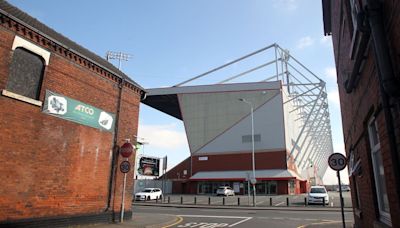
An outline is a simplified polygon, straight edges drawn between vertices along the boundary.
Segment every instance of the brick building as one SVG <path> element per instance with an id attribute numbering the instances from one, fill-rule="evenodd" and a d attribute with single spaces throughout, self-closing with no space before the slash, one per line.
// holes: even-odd
<path id="1" fill-rule="evenodd" d="M 360 228 L 375 227 L 400 227 L 400 177 L 399 155 L 400 141 L 400 105 L 399 101 L 400 87 L 400 5 L 400 1 L 358 0 L 337 1 L 331 0 L 323 0 L 323 10 L 325 35 L 332 35 L 333 44 L 337 73 L 337 79 L 341 102 L 344 138 L 347 156 L 354 211 L 355 226 Z"/>
<path id="2" fill-rule="evenodd" d="M 129 138 L 137 134 L 139 105 L 145 90 L 108 62 L 41 23 L 35 19 L 4 1 L 0 1 L 0 170 L 2 176 L 0 182 L 0 226 L 10 226 L 27 225 L 50 226 L 89 222 L 119 220 L 121 208 L 121 196 L 123 176 L 118 167 L 123 158 L 118 153 L 118 148 Z M 133 176 L 132 170 L 128 175 L 126 200 L 124 205 L 126 218 L 132 214 L 131 202 L 132 198 Z"/>

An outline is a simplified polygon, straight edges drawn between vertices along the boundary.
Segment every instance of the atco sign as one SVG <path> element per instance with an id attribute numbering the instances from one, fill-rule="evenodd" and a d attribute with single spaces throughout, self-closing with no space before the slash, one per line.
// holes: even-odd
<path id="1" fill-rule="evenodd" d="M 343 170 L 346 166 L 347 162 L 346 158 L 343 154 L 339 153 L 333 153 L 335 154 L 331 154 L 328 159 L 329 166 L 334 170 L 337 171 Z"/>

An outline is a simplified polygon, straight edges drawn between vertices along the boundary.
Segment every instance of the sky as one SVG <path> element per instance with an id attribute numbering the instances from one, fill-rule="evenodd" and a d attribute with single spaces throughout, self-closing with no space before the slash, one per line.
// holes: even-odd
<path id="1" fill-rule="evenodd" d="M 331 37 L 324 37 L 321 1 L 315 0 L 177 0 L 162 1 L 150 0 L 143 1 L 113 0 L 71 0 L 65 1 L 43 0 L 10 0 L 9 2 L 70 39 L 100 56 L 104 57 L 107 51 L 125 52 L 133 57 L 123 62 L 121 70 L 146 89 L 172 86 L 249 53 L 274 43 L 289 50 L 291 54 L 327 83 L 328 96 L 333 138 L 334 151 L 344 153 L 339 97 L 337 89 L 336 74 Z M 172 168 L 190 155 L 189 149 L 182 122 L 174 118 L 141 104 L 139 118 L 139 129 L 138 136 L 147 143 L 139 153 L 150 156 L 161 157 L 168 156 L 168 168 Z M 337 184 L 336 173 L 329 168 L 324 177 L 325 184 Z M 347 171 L 341 171 L 342 182 L 348 183 Z M 118 61 L 111 62 L 118 67 Z"/>

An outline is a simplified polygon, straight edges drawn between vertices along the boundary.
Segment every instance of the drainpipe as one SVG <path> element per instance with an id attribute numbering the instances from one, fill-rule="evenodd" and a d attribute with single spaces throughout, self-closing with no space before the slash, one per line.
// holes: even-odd
<path id="1" fill-rule="evenodd" d="M 385 122 L 389 140 L 389 144 L 392 160 L 393 171 L 395 180 L 397 195 L 400 199 L 400 164 L 396 142 L 396 138 L 391 109 L 390 98 L 398 99 L 400 95 L 400 90 L 399 81 L 395 78 L 389 50 L 388 42 L 386 36 L 382 15 L 382 3 L 377 0 L 367 0 L 368 13 L 369 23 L 373 40 L 376 63 L 380 82 L 381 94 L 385 119 Z"/>
<path id="2" fill-rule="evenodd" d="M 382 3 L 378 0 L 367 0 L 368 14 L 368 19 L 372 35 L 378 69 L 381 76 L 381 81 L 383 88 L 389 97 L 400 97 L 400 88 L 398 80 L 394 76 L 394 74 L 389 51 L 388 42 L 386 38 L 386 34 L 383 22 L 382 13 Z"/>
<path id="3" fill-rule="evenodd" d="M 111 166 L 109 180 L 108 193 L 107 206 L 105 210 L 105 211 L 109 211 L 110 210 L 112 194 L 113 184 L 114 186 L 114 180 L 116 173 L 115 163 L 116 163 L 119 154 L 118 139 L 118 131 L 120 111 L 121 110 L 122 92 L 125 81 L 125 79 L 121 78 L 119 83 L 118 84 L 119 92 L 118 99 L 116 116 L 115 120 L 114 137 L 113 144 L 112 149 L 113 147 L 111 162 Z"/>

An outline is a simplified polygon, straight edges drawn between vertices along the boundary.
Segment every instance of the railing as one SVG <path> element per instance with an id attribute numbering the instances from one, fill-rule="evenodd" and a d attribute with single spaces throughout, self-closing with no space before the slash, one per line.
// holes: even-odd
<path id="1" fill-rule="evenodd" d="M 134 203 L 138 202 L 148 204 L 166 204 L 189 205 L 202 205 L 225 206 L 240 206 L 244 207 L 249 206 L 253 206 L 251 196 L 250 198 L 246 195 L 229 196 L 227 197 L 211 195 L 165 195 L 162 199 L 142 201 L 137 201 Z M 306 194 L 300 195 L 288 195 L 260 196 L 256 196 L 256 206 L 259 207 L 319 207 L 340 208 L 340 201 L 339 194 L 330 194 L 329 199 L 329 203 L 325 204 L 323 199 L 312 204 L 308 203 L 308 198 Z M 351 208 L 352 206 L 351 198 L 349 193 L 343 195 L 344 201 L 344 208 Z"/>

